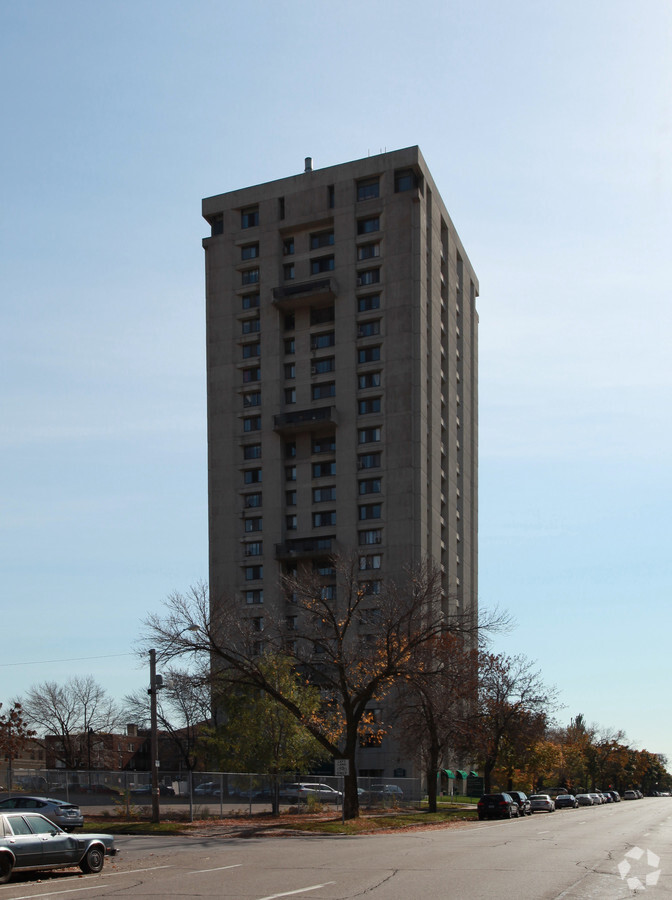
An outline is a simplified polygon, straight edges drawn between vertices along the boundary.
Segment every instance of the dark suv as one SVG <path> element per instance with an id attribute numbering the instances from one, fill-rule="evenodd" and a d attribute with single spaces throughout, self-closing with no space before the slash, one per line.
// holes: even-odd
<path id="1" fill-rule="evenodd" d="M 479 820 L 490 818 L 511 818 L 519 816 L 519 805 L 508 793 L 484 794 L 479 801 L 477 807 Z"/>
<path id="2" fill-rule="evenodd" d="M 519 816 L 532 815 L 531 803 L 527 796 L 524 792 L 514 791 L 509 791 L 509 796 L 519 805 Z"/>

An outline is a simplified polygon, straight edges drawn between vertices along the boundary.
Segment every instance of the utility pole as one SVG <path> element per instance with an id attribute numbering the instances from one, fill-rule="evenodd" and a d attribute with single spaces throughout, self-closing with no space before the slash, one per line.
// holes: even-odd
<path id="1" fill-rule="evenodd" d="M 157 707 L 156 651 L 152 648 L 149 652 L 150 658 L 150 687 L 148 692 L 150 696 L 150 751 L 151 777 L 152 823 L 160 823 L 160 811 L 158 742 Z"/>

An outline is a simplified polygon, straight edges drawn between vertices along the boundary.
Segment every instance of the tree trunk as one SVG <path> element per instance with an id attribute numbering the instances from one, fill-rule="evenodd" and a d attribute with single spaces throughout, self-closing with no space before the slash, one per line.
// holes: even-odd
<path id="1" fill-rule="evenodd" d="M 437 781 L 438 763 L 434 760 L 430 760 L 430 764 L 427 767 L 426 771 L 428 802 L 428 810 L 430 813 L 437 812 Z"/>
<path id="2" fill-rule="evenodd" d="M 357 787 L 357 773 L 353 752 L 350 757 L 349 775 L 345 776 L 344 781 L 344 795 L 343 799 L 344 809 L 344 819 L 358 818 L 359 814 L 359 797 Z"/>

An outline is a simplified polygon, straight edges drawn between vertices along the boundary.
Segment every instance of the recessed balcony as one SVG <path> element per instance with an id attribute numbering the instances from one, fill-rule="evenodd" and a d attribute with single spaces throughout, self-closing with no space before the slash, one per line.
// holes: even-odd
<path id="1" fill-rule="evenodd" d="M 333 276 L 314 280 L 295 283 L 289 283 L 273 288 L 273 301 L 276 306 L 285 311 L 299 308 L 306 305 L 332 301 L 337 293 L 337 285 Z"/>
<path id="2" fill-rule="evenodd" d="M 316 431 L 327 426 L 333 426 L 338 424 L 338 418 L 335 405 L 334 406 L 316 407 L 292 411 L 274 416 L 274 431 L 282 433 L 288 433 L 302 431 Z"/>

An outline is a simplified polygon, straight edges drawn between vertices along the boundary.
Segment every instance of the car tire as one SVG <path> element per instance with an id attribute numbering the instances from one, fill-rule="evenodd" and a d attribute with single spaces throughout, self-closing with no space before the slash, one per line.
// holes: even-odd
<path id="1" fill-rule="evenodd" d="M 88 849 L 84 857 L 79 864 L 80 869 L 85 873 L 98 873 L 103 869 L 105 854 L 104 849 L 98 845 L 94 845 Z"/>
<path id="2" fill-rule="evenodd" d="M 2 853 L 0 856 L 0 884 L 5 884 L 10 880 L 13 868 L 13 861 L 8 853 Z"/>

